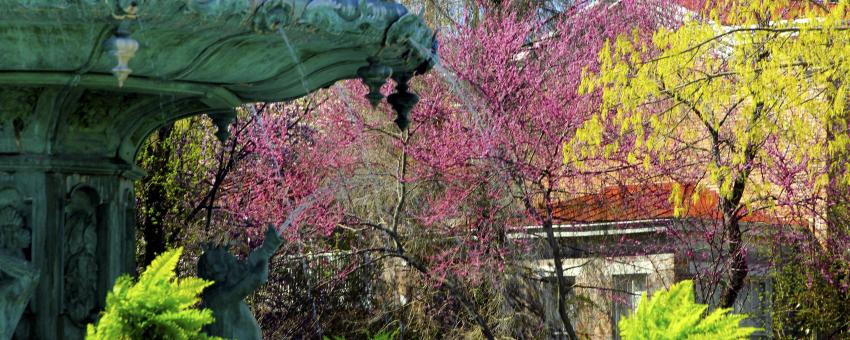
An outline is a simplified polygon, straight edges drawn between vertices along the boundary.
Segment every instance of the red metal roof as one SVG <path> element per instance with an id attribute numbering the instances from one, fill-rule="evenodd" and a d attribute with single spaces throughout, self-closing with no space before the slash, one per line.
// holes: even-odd
<path id="1" fill-rule="evenodd" d="M 601 192 L 577 197 L 558 204 L 554 211 L 556 219 L 563 223 L 581 223 L 620 222 L 657 219 L 682 218 L 692 218 L 722 221 L 722 216 L 718 207 L 719 197 L 716 191 L 708 189 L 701 189 L 696 200 L 692 199 L 697 186 L 692 184 L 681 184 L 683 201 L 680 207 L 680 214 L 675 217 L 675 207 L 670 198 L 673 190 L 673 183 L 656 183 L 652 184 L 628 185 L 608 187 Z M 752 222 L 776 224 L 779 220 L 758 212 L 743 216 L 742 222 Z"/>
<path id="2" fill-rule="evenodd" d="M 709 10 L 725 4 L 728 9 L 729 4 L 718 0 L 673 0 L 673 2 L 691 11 L 698 13 L 705 13 Z M 790 6 L 782 9 L 776 14 L 783 19 L 794 19 L 802 17 L 806 9 L 812 8 L 817 9 L 820 7 L 807 0 L 798 0 L 796 1 L 791 1 Z M 727 16 L 722 14 L 721 15 L 721 20 L 726 24 L 734 24 L 727 21 Z M 833 7 L 836 5 L 828 1 L 824 4 L 828 7 Z"/>

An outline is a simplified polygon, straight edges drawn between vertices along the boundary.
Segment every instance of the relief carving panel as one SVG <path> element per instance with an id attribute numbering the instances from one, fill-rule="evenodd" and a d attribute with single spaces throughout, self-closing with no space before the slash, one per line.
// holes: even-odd
<path id="1" fill-rule="evenodd" d="M 64 301 L 65 310 L 70 319 L 80 325 L 84 325 L 91 321 L 97 300 L 96 287 L 98 268 L 96 259 L 97 241 L 97 201 L 93 192 L 83 189 L 76 189 L 71 193 L 69 203 L 65 210 L 64 289 Z"/>

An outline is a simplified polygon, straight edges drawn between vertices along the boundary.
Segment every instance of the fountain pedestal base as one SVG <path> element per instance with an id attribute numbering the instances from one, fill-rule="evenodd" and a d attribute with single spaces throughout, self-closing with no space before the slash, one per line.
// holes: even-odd
<path id="1" fill-rule="evenodd" d="M 15 337 L 27 339 L 82 339 L 87 324 L 93 322 L 103 308 L 106 295 L 119 275 L 135 271 L 135 243 L 133 181 L 144 174 L 132 163 L 136 152 L 150 131 L 168 122 L 186 115 L 196 114 L 203 104 L 191 97 L 149 95 L 67 86 L 0 86 L 0 230 L 0 254 L 25 268 L 33 268 L 39 279 L 28 284 L 31 298 L 15 303 L 8 299 L 0 299 L 0 318 L 13 321 L 0 323 L 0 335 L 16 327 Z M 3 273 L 5 268 L 0 268 L 0 292 L 17 296 L 27 275 L 19 273 Z M 18 323 L 14 314 L 19 314 L 24 312 Z"/>
<path id="2" fill-rule="evenodd" d="M 133 186 L 132 181 L 138 174 L 112 163 L 102 163 L 62 162 L 61 158 L 45 158 L 34 156 L 18 156 L 2 155 L 0 159 L 0 211 L 4 212 L 4 253 L 15 254 L 20 261 L 26 261 L 38 274 L 37 285 L 17 327 L 16 338 L 55 339 L 82 339 L 87 324 L 92 322 L 103 307 L 106 294 L 120 274 L 134 271 L 135 244 Z M 29 244 L 5 239 L 29 233 Z M 8 249 L 14 242 L 17 249 Z"/>

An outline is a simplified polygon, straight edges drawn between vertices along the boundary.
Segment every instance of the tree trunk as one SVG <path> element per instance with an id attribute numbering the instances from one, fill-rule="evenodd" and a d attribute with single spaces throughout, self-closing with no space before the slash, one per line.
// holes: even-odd
<path id="1" fill-rule="evenodd" d="M 747 182 L 752 170 L 750 166 L 756 157 L 758 146 L 753 143 L 748 143 L 743 151 L 744 163 L 747 167 L 735 176 L 731 192 L 726 195 L 721 192 L 720 205 L 722 213 L 724 237 L 727 249 L 727 255 L 732 259 L 727 274 L 727 281 L 720 299 L 720 308 L 732 308 L 745 282 L 748 272 L 748 265 L 743 240 L 743 234 L 740 227 L 740 219 L 738 212 L 746 187 Z M 718 133 L 714 131 L 712 138 L 715 165 L 722 166 Z M 749 125 L 754 127 L 763 114 L 765 108 L 764 103 L 760 102 L 754 106 L 754 112 Z M 719 183 L 719 187 L 723 188 L 723 183 Z"/>
<path id="2" fill-rule="evenodd" d="M 736 179 L 729 197 L 721 197 L 721 207 L 723 214 L 723 225 L 724 233 L 726 237 L 725 241 L 728 248 L 727 255 L 731 257 L 731 263 L 727 275 L 727 282 L 720 299 L 719 307 L 724 308 L 732 308 L 739 294 L 745 283 L 746 276 L 748 275 L 748 265 L 745 252 L 743 245 L 743 234 L 740 227 L 740 219 L 737 215 L 737 211 L 742 198 L 746 182 L 746 175 L 741 178 Z"/>
<path id="3" fill-rule="evenodd" d="M 551 208 L 547 207 L 547 216 L 543 223 L 543 227 L 546 233 L 547 241 L 552 252 L 558 289 L 557 293 L 558 303 L 558 312 L 569 339 L 578 339 L 570 319 L 567 309 L 567 303 L 566 299 L 572 288 L 567 282 L 563 272 L 564 270 L 561 256 L 560 245 L 555 238 L 554 234 Z"/>
<path id="4" fill-rule="evenodd" d="M 847 170 L 848 156 L 848 150 L 840 150 L 827 156 L 827 173 L 829 180 L 826 192 L 826 227 L 825 234 L 814 234 L 818 238 L 824 238 L 828 250 L 842 252 L 836 246 L 835 241 L 846 237 L 848 233 L 847 225 L 850 220 L 850 202 L 848 202 L 848 186 L 842 182 L 844 175 Z M 848 121 L 850 121 L 850 106 L 846 106 L 840 118 L 834 118 L 826 123 L 826 136 L 828 145 L 834 145 L 837 136 L 846 135 L 848 131 Z M 841 83 L 833 80 L 834 92 L 841 88 Z M 833 102 L 839 93 L 830 93 L 828 102 Z"/>
<path id="5" fill-rule="evenodd" d="M 721 296 L 719 307 L 726 308 L 732 308 L 737 298 L 739 293 L 744 286 L 746 277 L 748 273 L 748 266 L 746 256 L 743 250 L 742 241 L 742 234 L 738 220 L 734 218 L 729 222 L 724 222 L 724 227 L 728 236 L 727 242 L 731 259 L 728 275 L 728 281 Z"/>

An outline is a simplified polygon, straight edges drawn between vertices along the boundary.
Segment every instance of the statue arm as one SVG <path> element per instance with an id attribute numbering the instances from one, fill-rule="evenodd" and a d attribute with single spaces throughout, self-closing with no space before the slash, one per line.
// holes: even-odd
<path id="1" fill-rule="evenodd" d="M 235 299 L 240 301 L 252 293 L 261 285 L 267 282 L 268 278 L 268 261 L 266 260 L 250 266 L 245 266 L 244 275 L 242 279 L 227 288 L 227 295 L 232 297 Z"/>
<path id="2" fill-rule="evenodd" d="M 228 280 L 210 287 L 207 292 L 208 298 L 211 302 L 218 304 L 226 304 L 240 301 L 250 294 L 258 287 L 266 282 L 268 278 L 268 267 L 270 258 L 282 243 L 282 240 L 277 234 L 273 226 L 269 226 L 265 239 L 263 244 L 252 252 L 245 261 L 238 265 L 239 268 L 233 268 L 229 271 L 239 274 L 231 276 L 232 280 Z"/>
<path id="3" fill-rule="evenodd" d="M 280 246 L 283 242 L 282 238 L 277 234 L 274 227 L 270 225 L 266 232 L 264 241 L 262 245 L 256 249 L 248 256 L 247 261 L 248 265 L 253 268 L 262 262 L 266 262 L 265 266 L 267 266 L 268 261 Z"/>
<path id="4" fill-rule="evenodd" d="M 6 273 L 15 278 L 31 280 L 37 275 L 36 271 L 25 261 L 9 256 L 0 253 L 0 270 Z"/>
<path id="5" fill-rule="evenodd" d="M 249 265 L 246 263 L 240 263 L 237 269 L 231 269 L 238 274 L 238 279 L 233 277 L 225 282 L 219 282 L 208 288 L 204 291 L 205 297 L 204 299 L 209 306 L 220 305 L 227 305 L 240 302 L 254 291 L 258 287 L 267 281 L 268 271 L 267 261 L 262 261 L 253 265 Z"/>

